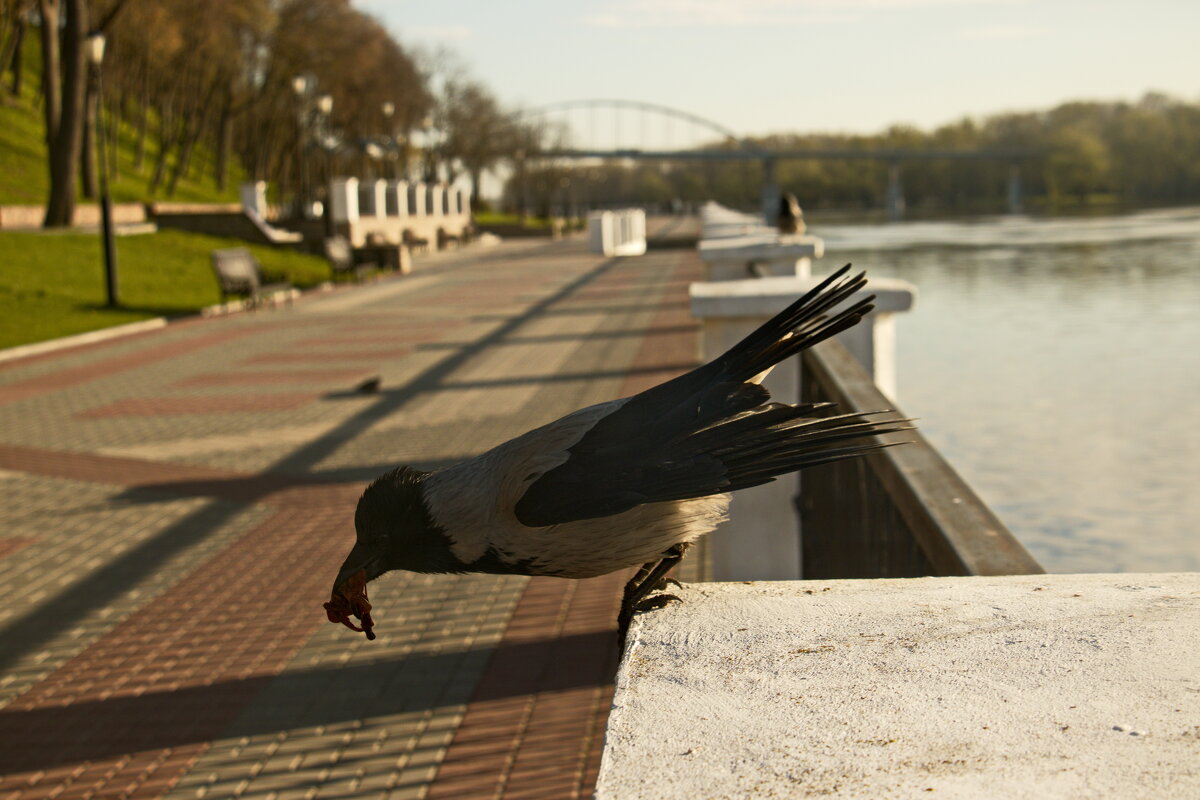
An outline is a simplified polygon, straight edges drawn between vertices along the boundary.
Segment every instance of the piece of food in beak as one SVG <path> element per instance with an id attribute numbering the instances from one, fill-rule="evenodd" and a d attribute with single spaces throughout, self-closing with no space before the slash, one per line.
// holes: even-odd
<path id="1" fill-rule="evenodd" d="M 324 604 L 329 622 L 340 623 L 357 632 L 363 632 L 369 641 L 377 638 L 372 630 L 374 624 L 370 614 L 371 606 L 368 600 L 366 588 L 367 581 L 366 570 L 360 568 L 344 579 L 339 574 L 339 581 L 335 584 L 330 601 Z M 360 621 L 361 627 L 355 625 L 350 619 L 351 614 Z"/>

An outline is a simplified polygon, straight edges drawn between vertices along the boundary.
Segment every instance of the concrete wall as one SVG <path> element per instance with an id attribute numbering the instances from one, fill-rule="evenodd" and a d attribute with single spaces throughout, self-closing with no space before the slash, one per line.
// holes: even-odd
<path id="1" fill-rule="evenodd" d="M 1200 798 L 1200 574 L 1035 575 L 1031 576 L 695 584 L 673 590 L 683 601 L 635 617 L 617 682 L 595 797 L 599 800 L 693 800 L 697 798 L 841 797 L 1042 800 L 1089 798 Z"/>
<path id="2" fill-rule="evenodd" d="M 45 213 L 45 207 L 38 205 L 0 205 L 0 230 L 27 230 L 41 228 Z M 145 206 L 141 203 L 119 203 L 112 205 L 113 223 L 119 225 L 144 223 L 147 219 Z M 76 206 L 71 225 L 78 227 L 91 227 L 100 225 L 100 207 L 94 204 L 81 204 Z"/>

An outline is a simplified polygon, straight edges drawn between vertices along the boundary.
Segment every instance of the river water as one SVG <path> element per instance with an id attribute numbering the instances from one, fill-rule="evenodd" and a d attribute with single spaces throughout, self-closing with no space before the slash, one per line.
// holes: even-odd
<path id="1" fill-rule="evenodd" d="M 813 225 L 810 232 L 825 239 L 826 253 L 815 273 L 851 260 L 874 276 L 903 278 L 918 287 L 916 307 L 897 321 L 899 405 L 990 506 L 1049 572 L 1200 570 L 1200 209 L 1191 208 L 1088 219 L 1000 218 L 967 223 L 920 222 L 879 225 Z"/>

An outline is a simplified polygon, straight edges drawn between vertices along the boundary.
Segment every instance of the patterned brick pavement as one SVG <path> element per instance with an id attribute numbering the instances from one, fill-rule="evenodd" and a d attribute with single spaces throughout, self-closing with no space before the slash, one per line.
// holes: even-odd
<path id="1" fill-rule="evenodd" d="M 351 539 L 353 505 L 366 480 L 397 462 L 438 465 L 472 454 L 583 405 L 638 391 L 695 363 L 696 333 L 687 311 L 686 285 L 699 271 L 691 251 L 653 251 L 637 259 L 605 260 L 587 253 L 577 241 L 515 245 L 430 259 L 410 277 L 303 298 L 290 308 L 173 324 L 162 330 L 0 364 L 0 589 L 0 800 L 43 798 L 258 798 L 325 797 L 560 798 L 589 796 L 597 772 L 616 656 L 613 626 L 621 574 L 580 582 L 515 577 L 391 574 L 372 585 L 380 637 L 374 643 L 325 622 L 320 603 Z M 357 394 L 354 385 L 370 374 L 381 376 L 378 394 Z M 684 572 L 702 578 L 702 553 Z"/>

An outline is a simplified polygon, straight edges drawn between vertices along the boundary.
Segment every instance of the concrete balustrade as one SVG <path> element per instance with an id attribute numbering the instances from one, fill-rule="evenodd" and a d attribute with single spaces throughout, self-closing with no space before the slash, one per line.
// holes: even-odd
<path id="1" fill-rule="evenodd" d="M 643 209 L 626 209 L 615 211 L 605 211 L 593 212 L 588 215 L 588 250 L 608 256 L 634 256 L 644 254 L 647 247 L 645 213 Z"/>
<path id="2" fill-rule="evenodd" d="M 469 194 L 460 188 L 417 182 L 379 180 L 363 181 L 351 177 L 334 179 L 330 185 L 330 215 L 335 231 L 347 237 L 354 247 L 363 247 L 369 240 L 400 245 L 408 241 L 444 242 L 465 240 L 470 231 Z"/>
<path id="3" fill-rule="evenodd" d="M 807 277 L 811 272 L 811 259 L 822 257 L 824 249 L 822 240 L 814 236 L 768 234 L 731 237 L 702 241 L 699 247 L 700 258 L 704 262 L 706 280 L 719 281 L 772 276 Z"/>
<path id="4" fill-rule="evenodd" d="M 702 211 L 703 237 L 699 249 L 709 280 L 691 285 L 692 315 L 701 320 L 703 357 L 707 360 L 718 356 L 822 280 L 809 275 L 811 259 L 823 254 L 823 241 L 813 236 L 782 235 L 753 218 L 710 203 Z M 801 476 L 793 475 L 734 494 L 728 521 L 709 537 L 713 574 L 715 580 L 790 579 L 802 577 L 797 517 L 793 502 L 798 493 Z M 892 279 L 874 279 L 848 303 L 875 294 L 875 310 L 859 325 L 839 335 L 838 339 L 859 360 L 886 396 L 896 398 L 895 314 L 912 308 L 916 292 L 910 283 Z M 801 380 L 798 358 L 777 365 L 764 382 L 775 400 L 787 403 L 800 402 Z"/>

